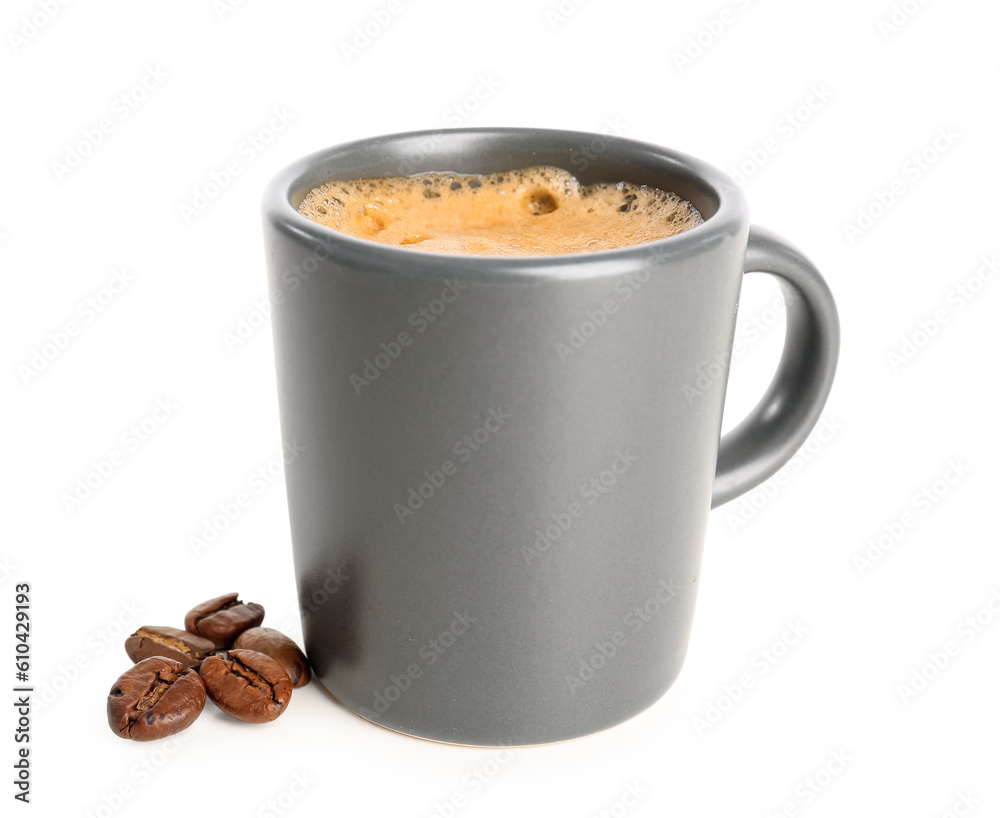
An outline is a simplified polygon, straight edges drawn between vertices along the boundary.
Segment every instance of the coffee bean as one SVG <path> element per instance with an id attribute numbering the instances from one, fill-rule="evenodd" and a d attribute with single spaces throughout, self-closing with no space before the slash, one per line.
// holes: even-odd
<path id="1" fill-rule="evenodd" d="M 143 625 L 125 641 L 125 650 L 134 663 L 156 655 L 177 661 L 186 666 L 196 668 L 204 658 L 214 653 L 215 645 L 211 640 L 189 632 L 166 626 L 156 627 Z"/>
<path id="2" fill-rule="evenodd" d="M 208 696 L 223 712 L 245 722 L 260 723 L 272 721 L 283 713 L 291 697 L 293 686 L 290 677 L 277 661 L 261 653 L 252 650 L 236 649 L 229 651 L 226 658 L 217 655 L 206 658 L 202 663 L 199 671 L 204 681 Z"/>
<path id="3" fill-rule="evenodd" d="M 238 599 L 238 594 L 232 593 L 206 601 L 190 610 L 185 617 L 185 630 L 210 639 L 218 649 L 228 648 L 239 634 L 249 628 L 259 626 L 264 618 L 264 608 L 256 603 L 244 603 Z"/>
<path id="4" fill-rule="evenodd" d="M 196 671 L 173 660 L 161 657 L 150 657 L 139 662 L 120 676 L 111 689 L 107 702 L 108 725 L 118 736 L 138 741 L 148 741 L 166 737 L 179 732 L 194 722 L 205 706 L 207 689 Z"/>
<path id="5" fill-rule="evenodd" d="M 233 649 L 247 649 L 262 653 L 280 663 L 291 679 L 294 687 L 302 687 L 310 681 L 310 671 L 308 661 L 295 642 L 287 636 L 276 629 L 261 627 L 256 627 L 247 630 L 240 634 L 233 644 Z"/>

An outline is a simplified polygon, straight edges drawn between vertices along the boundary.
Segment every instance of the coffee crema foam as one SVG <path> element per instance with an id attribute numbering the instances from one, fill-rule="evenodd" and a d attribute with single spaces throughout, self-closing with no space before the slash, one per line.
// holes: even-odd
<path id="1" fill-rule="evenodd" d="M 297 210 L 313 221 L 351 235 L 381 243 L 440 253 L 508 256 L 515 255 L 545 255 L 590 252 L 639 244 L 671 236 L 703 223 L 699 210 L 673 193 L 646 186 L 622 182 L 582 186 L 572 174 L 554 166 L 540 166 L 485 175 L 435 173 L 345 181 L 331 180 L 309 191 Z"/>

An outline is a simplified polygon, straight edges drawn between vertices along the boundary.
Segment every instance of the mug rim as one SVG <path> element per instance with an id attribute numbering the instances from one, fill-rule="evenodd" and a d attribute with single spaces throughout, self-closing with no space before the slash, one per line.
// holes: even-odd
<path id="1" fill-rule="evenodd" d="M 428 129 L 385 134 L 340 143 L 306 155 L 283 167 L 267 184 L 261 201 L 264 222 L 312 247 L 318 259 L 334 258 L 369 272 L 383 272 L 390 275 L 482 281 L 517 281 L 558 278 L 584 278 L 615 275 L 695 255 L 749 227 L 748 205 L 742 189 L 725 173 L 700 159 L 672 149 L 631 138 L 571 130 L 517 127 L 465 127 Z M 650 166 L 655 162 L 688 175 L 718 201 L 718 209 L 702 223 L 679 234 L 624 247 L 577 253 L 508 256 L 430 252 L 376 242 L 351 235 L 318 223 L 299 213 L 291 201 L 296 194 L 336 177 L 335 163 L 361 154 L 384 158 L 400 145 L 425 140 L 445 143 L 420 155 L 424 161 L 448 151 L 461 153 L 463 141 L 475 144 L 467 149 L 480 153 L 491 149 L 529 149 L 534 142 L 551 151 L 562 142 L 568 159 L 575 147 L 603 140 L 609 145 L 600 154 L 629 164 Z M 393 174 L 404 176 L 428 171 L 412 170 Z"/>

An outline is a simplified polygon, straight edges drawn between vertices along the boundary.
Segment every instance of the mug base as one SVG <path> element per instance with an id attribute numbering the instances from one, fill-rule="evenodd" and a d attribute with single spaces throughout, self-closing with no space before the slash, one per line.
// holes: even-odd
<path id="1" fill-rule="evenodd" d="M 668 696 L 673 684 L 659 697 L 625 719 L 598 729 L 552 740 L 522 743 L 489 743 L 454 740 L 403 729 L 376 721 L 347 705 L 325 686 L 317 676 L 311 681 L 320 687 L 324 693 L 346 710 L 371 724 L 396 734 L 415 739 L 445 745 L 481 749 L 522 749 L 566 744 L 610 732 L 621 726 L 638 718 Z"/>

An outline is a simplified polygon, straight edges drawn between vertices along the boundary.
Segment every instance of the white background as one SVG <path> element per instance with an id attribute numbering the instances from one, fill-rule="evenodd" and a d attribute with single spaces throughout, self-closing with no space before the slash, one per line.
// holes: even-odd
<path id="1" fill-rule="evenodd" d="M 239 814 L 431 816 L 458 795 L 457 815 L 749 815 L 947 815 L 1000 816 L 1000 613 L 1000 552 L 996 530 L 998 278 L 983 261 L 998 258 L 998 6 L 985 0 L 896 4 L 885 1 L 664 3 L 399 0 L 382 31 L 351 56 L 343 48 L 385 3 L 311 2 L 63 3 L 53 15 L 42 2 L 11 0 L 0 14 L 4 125 L 0 155 L 0 263 L 3 285 L 4 538 L 0 547 L 2 685 L 12 686 L 14 583 L 33 587 L 33 810 L 42 815 L 146 815 L 166 807 L 202 814 L 213 804 Z M 272 173 L 299 156 L 335 143 L 389 132 L 462 124 L 609 130 L 682 150 L 744 175 L 753 220 L 785 235 L 810 255 L 828 279 L 841 309 L 843 353 L 821 434 L 765 488 L 712 513 L 691 645 L 683 673 L 661 702 L 624 725 L 585 740 L 503 754 L 414 740 L 371 725 L 330 701 L 315 685 L 297 691 L 286 715 L 266 728 L 237 723 L 211 708 L 174 743 L 142 744 L 118 740 L 104 722 L 105 693 L 128 664 L 121 642 L 139 624 L 179 624 L 190 604 L 232 589 L 266 606 L 269 624 L 299 637 L 283 485 L 253 477 L 276 460 L 280 447 L 270 332 L 258 305 L 266 293 L 259 223 L 259 194 Z M 772 372 L 784 333 L 769 280 L 751 275 L 741 305 L 726 427 L 749 410 Z M 209 548 L 195 556 L 189 539 L 241 490 L 254 502 Z M 0 749 L 3 799 L 10 804 L 14 716 L 8 706 Z M 951 641 L 957 653 L 913 696 L 900 689 Z M 83 502 L 67 503 L 81 480 L 117 452 L 118 466 Z M 774 662 L 762 658 L 791 622 L 807 632 Z M 128 431 L 155 413 L 163 420 L 140 442 Z M 233 160 L 238 173 L 218 191 L 211 178 Z M 742 676 L 753 681 L 733 704 L 725 696 Z M 253 330 L 241 344 L 226 343 L 244 321 Z M 128 286 L 104 289 L 124 269 Z M 979 631 L 961 624 L 980 613 Z"/>

